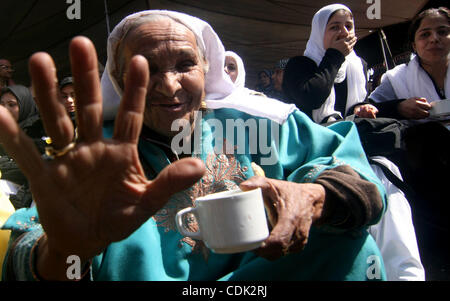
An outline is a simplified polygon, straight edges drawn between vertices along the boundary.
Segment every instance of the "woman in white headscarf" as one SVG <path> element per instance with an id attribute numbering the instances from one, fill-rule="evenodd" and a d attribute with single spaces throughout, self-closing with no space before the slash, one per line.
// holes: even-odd
<path id="1" fill-rule="evenodd" d="M 378 111 L 374 106 L 365 101 L 367 94 L 366 88 L 365 63 L 352 51 L 356 41 L 353 17 L 349 8 L 341 4 L 333 4 L 324 7 L 317 12 L 313 18 L 311 33 L 304 55 L 290 59 L 285 70 L 283 82 L 283 90 L 294 103 L 317 123 L 324 123 L 342 119 L 349 115 L 355 114 L 360 117 L 375 118 Z M 388 210 L 380 223 L 369 228 L 383 253 L 389 280 L 424 280 L 423 269 L 418 251 L 414 228 L 411 218 L 411 211 L 407 201 L 402 192 L 387 179 L 377 165 L 372 165 L 377 174 L 386 186 L 388 197 L 393 203 L 388 202 Z M 372 162 L 384 165 L 401 179 L 395 165 L 381 156 Z M 391 243 L 396 240 L 396 244 Z"/>
<path id="2" fill-rule="evenodd" d="M 377 112 L 376 107 L 364 102 L 367 94 L 365 69 L 362 60 L 352 51 L 357 40 L 355 33 L 353 16 L 349 8 L 341 4 L 333 4 L 324 7 L 315 14 L 312 21 L 311 33 L 303 56 L 295 57 L 290 60 L 285 70 L 283 82 L 283 90 L 291 101 L 295 103 L 297 107 L 318 123 L 323 123 L 342 119 L 349 115 L 355 114 L 361 117 L 374 118 Z"/>
<path id="3" fill-rule="evenodd" d="M 411 61 L 389 70 L 383 75 L 380 85 L 371 93 L 370 97 L 380 109 L 380 113 L 385 116 L 400 119 L 422 119 L 430 117 L 431 103 L 450 98 L 450 10 L 444 7 L 427 9 L 421 13 L 412 21 L 409 32 L 409 42 L 414 53 Z"/>
<path id="4" fill-rule="evenodd" d="M 21 153 L 20 143 L 30 144 L 18 131 L 4 109 L 0 108 L 0 140 L 10 150 L 16 151 L 15 157 L 30 178 L 39 213 L 34 209 L 18 212 L 9 219 L 3 228 L 14 229 L 14 235 L 25 232 L 8 252 L 7 279 L 28 279 L 40 276 L 45 279 L 67 279 L 67 256 L 76 254 L 83 264 L 79 274 L 102 280 L 277 280 L 287 279 L 385 280 L 384 266 L 377 246 L 366 230 L 381 218 L 385 205 L 384 188 L 365 159 L 356 129 L 352 123 L 344 122 L 325 128 L 313 122 L 295 107 L 266 98 L 250 96 L 234 86 L 224 70 L 225 52 L 222 43 L 208 23 L 191 16 L 177 12 L 152 10 L 131 15 L 118 24 L 108 40 L 108 59 L 102 81 L 106 108 L 113 116 L 115 125 L 101 125 L 102 108 L 93 44 L 83 38 L 75 38 L 71 44 L 72 69 L 77 88 L 78 139 L 73 141 L 73 127 L 62 104 L 51 93 L 56 84 L 49 70 L 55 70 L 47 56 L 40 54 L 31 58 L 31 69 L 46 126 L 55 145 L 50 160 L 42 160 L 31 147 Z M 262 186 L 272 230 L 269 237 L 255 252 L 231 254 L 215 254 L 201 241 L 181 236 L 174 223 L 177 210 L 192 206 L 198 196 L 239 187 L 245 191 Z M 174 122 L 181 119 L 191 126 L 180 150 L 174 140 L 181 133 L 173 129 Z M 266 176 L 254 177 L 253 163 L 259 164 Z M 189 217 L 187 226 L 194 231 L 200 226 Z M 34 256 L 37 265 L 30 265 L 29 255 Z M 200 112 L 202 99 L 207 108 Z M 229 121 L 239 124 L 228 129 Z"/>
<path id="5" fill-rule="evenodd" d="M 241 87 L 245 87 L 245 76 L 246 76 L 244 64 L 242 58 L 234 52 L 232 51 L 226 51 L 225 54 L 225 71 L 230 77 L 230 78 L 234 84 L 237 88 Z"/>
<path id="6" fill-rule="evenodd" d="M 244 94 L 246 93 L 250 96 L 254 96 L 267 97 L 266 95 L 260 92 L 255 91 L 246 87 L 245 84 L 246 74 L 243 60 L 239 55 L 232 51 L 225 51 L 225 64 L 224 69 L 226 74 L 228 74 L 235 87 L 233 94 L 237 95 L 237 90 Z"/>

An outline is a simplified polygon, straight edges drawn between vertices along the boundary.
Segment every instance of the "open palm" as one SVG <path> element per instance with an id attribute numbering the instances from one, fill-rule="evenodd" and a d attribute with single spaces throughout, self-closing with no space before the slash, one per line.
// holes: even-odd
<path id="1" fill-rule="evenodd" d="M 149 75 L 147 61 L 141 56 L 134 57 L 130 62 L 124 94 L 115 122 L 115 129 L 112 139 L 103 139 L 102 134 L 102 102 L 97 67 L 97 58 L 94 46 L 87 38 L 77 37 L 71 42 L 70 53 L 77 103 L 78 136 L 76 146 L 65 155 L 49 160 L 43 160 L 30 138 L 18 128 L 17 124 L 4 108 L 0 107 L 0 141 L 17 162 L 29 181 L 46 237 L 48 247 L 53 253 L 66 254 L 76 254 L 86 261 L 99 253 L 110 243 L 127 237 L 165 204 L 171 195 L 194 184 L 204 174 L 204 167 L 201 161 L 194 159 L 181 160 L 164 169 L 154 181 L 147 181 L 138 157 L 137 144 L 143 120 L 144 105 Z M 73 140 L 74 132 L 73 125 L 63 106 L 58 99 L 55 67 L 51 57 L 44 53 L 36 53 L 30 60 L 30 71 L 38 105 L 47 134 L 51 137 L 55 149 L 63 148 Z"/>

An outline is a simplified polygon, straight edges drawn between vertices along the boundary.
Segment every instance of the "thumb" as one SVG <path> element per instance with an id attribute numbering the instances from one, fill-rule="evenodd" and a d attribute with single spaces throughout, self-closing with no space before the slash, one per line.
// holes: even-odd
<path id="1" fill-rule="evenodd" d="M 241 183 L 240 184 L 239 186 L 242 191 L 247 191 L 255 189 L 260 188 L 263 190 L 267 188 L 267 178 L 263 176 L 254 176 L 249 179 Z"/>
<path id="2" fill-rule="evenodd" d="M 175 162 L 164 168 L 152 182 L 148 186 L 144 196 L 144 202 L 154 207 L 158 207 L 158 209 L 163 206 L 172 195 L 188 188 L 195 184 L 205 174 L 205 167 L 202 161 L 194 158 L 186 158 Z"/>

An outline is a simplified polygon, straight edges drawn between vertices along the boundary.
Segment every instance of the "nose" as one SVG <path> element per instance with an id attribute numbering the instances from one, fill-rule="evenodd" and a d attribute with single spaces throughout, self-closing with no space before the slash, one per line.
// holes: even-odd
<path id="1" fill-rule="evenodd" d="M 430 40 L 433 41 L 438 41 L 439 39 L 439 35 L 436 31 L 432 30 L 430 36 Z"/>
<path id="2" fill-rule="evenodd" d="M 159 75 L 155 76 L 154 83 L 154 90 L 158 92 L 167 97 L 174 97 L 176 93 L 181 87 L 180 78 L 180 74 L 176 72 L 172 71 L 168 71 Z"/>
<path id="3" fill-rule="evenodd" d="M 349 31 L 345 25 L 341 25 L 340 28 L 340 38 L 347 37 L 349 35 Z"/>

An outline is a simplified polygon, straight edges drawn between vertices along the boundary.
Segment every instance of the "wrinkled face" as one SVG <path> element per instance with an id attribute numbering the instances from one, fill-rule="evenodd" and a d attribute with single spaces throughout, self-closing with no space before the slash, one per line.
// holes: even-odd
<path id="1" fill-rule="evenodd" d="M 324 45 L 324 49 L 330 48 L 331 42 L 337 40 L 345 38 L 351 36 L 355 35 L 353 18 L 349 12 L 344 10 L 337 10 L 328 21 L 325 30 L 324 35 L 324 39 L 323 43 Z"/>
<path id="2" fill-rule="evenodd" d="M 276 69 L 273 74 L 272 76 L 273 84 L 274 89 L 275 89 L 278 91 L 282 91 L 282 85 L 284 74 L 284 70 L 282 69 Z"/>
<path id="3" fill-rule="evenodd" d="M 229 56 L 228 55 L 225 59 L 225 68 L 224 66 L 225 71 L 230 77 L 233 83 L 235 82 L 238 74 L 237 65 L 237 64 L 234 58 Z"/>
<path id="4" fill-rule="evenodd" d="M 8 60 L 1 59 L 0 62 L 0 78 L 4 78 L 9 79 L 11 78 L 14 71 L 11 64 Z"/>
<path id="5" fill-rule="evenodd" d="M 449 23 L 445 17 L 439 14 L 431 15 L 424 18 L 416 32 L 414 40 L 413 47 L 418 56 L 421 58 L 422 62 L 430 64 L 443 62 L 446 63 L 448 55 L 450 51 L 450 27 Z"/>
<path id="6" fill-rule="evenodd" d="M 7 92 L 2 95 L 0 99 L 0 105 L 4 106 L 11 114 L 16 121 L 20 120 L 19 119 L 19 105 L 17 99 L 13 93 Z"/>
<path id="7" fill-rule="evenodd" d="M 71 84 L 67 85 L 65 85 L 61 90 L 61 100 L 65 107 L 68 113 L 76 111 L 75 110 L 75 95 L 74 86 Z"/>
<path id="8" fill-rule="evenodd" d="M 204 89 L 205 84 L 204 61 L 199 55 L 195 35 L 185 26 L 169 19 L 164 19 L 142 24 L 127 35 L 124 54 L 127 66 L 133 56 L 139 54 L 143 56 L 148 60 L 150 71 L 150 77 L 146 100 L 146 106 L 144 116 L 144 124 L 161 135 L 169 138 L 175 136 L 181 129 L 177 131 L 171 131 L 172 122 L 178 119 L 184 119 L 190 123 L 192 132 L 194 128 L 195 116 L 195 111 L 198 111 L 205 94 Z"/>
<path id="9" fill-rule="evenodd" d="M 265 72 L 261 72 L 259 75 L 259 81 L 262 86 L 265 87 L 269 85 L 270 85 L 270 79 Z"/>

